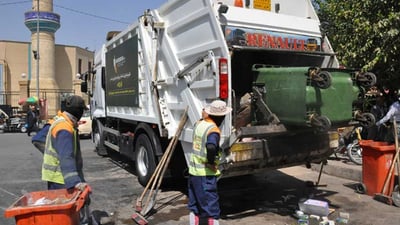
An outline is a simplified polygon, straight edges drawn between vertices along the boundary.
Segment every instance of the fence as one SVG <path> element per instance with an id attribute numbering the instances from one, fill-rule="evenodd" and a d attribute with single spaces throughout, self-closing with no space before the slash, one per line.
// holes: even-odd
<path id="1" fill-rule="evenodd" d="M 16 91 L 0 91 L 0 105 L 11 105 L 9 106 L 15 107 L 19 106 L 18 103 L 18 102 L 20 99 L 20 92 Z"/>
<path id="2" fill-rule="evenodd" d="M 74 89 L 40 89 L 40 99 L 44 99 L 44 105 L 41 105 L 41 115 L 43 119 L 46 119 L 56 114 L 56 113 L 61 107 L 61 103 L 66 97 L 75 93 Z M 19 107 L 21 111 L 25 111 L 26 109 L 24 105 L 19 105 L 18 103 L 21 99 L 21 93 L 18 91 L 0 91 L 0 105 L 9 105 L 14 108 Z M 35 90 L 30 91 L 30 96 L 34 96 L 36 94 Z"/>

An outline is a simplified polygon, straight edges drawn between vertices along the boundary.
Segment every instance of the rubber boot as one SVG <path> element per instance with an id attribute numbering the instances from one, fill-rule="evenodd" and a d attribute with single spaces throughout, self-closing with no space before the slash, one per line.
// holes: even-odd
<path id="1" fill-rule="evenodd" d="M 189 217 L 189 221 L 190 223 L 188 224 L 193 225 L 199 225 L 199 219 L 198 215 L 196 215 L 192 212 L 190 212 Z"/>
<path id="2" fill-rule="evenodd" d="M 213 218 L 208 218 L 208 225 L 219 225 L 219 221 Z"/>

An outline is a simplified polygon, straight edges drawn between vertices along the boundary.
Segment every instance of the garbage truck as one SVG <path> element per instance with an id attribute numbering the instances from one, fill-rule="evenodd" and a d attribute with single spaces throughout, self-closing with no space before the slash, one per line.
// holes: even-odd
<path id="1" fill-rule="evenodd" d="M 156 9 L 147 9 L 138 19 L 122 31 L 108 33 L 104 44 L 95 54 L 93 70 L 82 75 L 82 90 L 90 96 L 92 122 L 92 137 L 98 155 L 106 155 L 111 151 L 116 151 L 132 160 L 135 166 L 140 184 L 145 185 L 149 180 L 171 139 L 176 133 L 183 113 L 187 112 L 188 119 L 179 136 L 179 141 L 168 169 L 170 176 L 184 176 L 187 169 L 188 156 L 192 148 L 193 126 L 201 117 L 202 109 L 209 103 L 217 99 L 225 101 L 234 110 L 226 116 L 221 128 L 221 165 L 222 177 L 228 177 L 259 173 L 281 168 L 324 161 L 333 152 L 335 132 L 337 128 L 356 121 L 366 124 L 374 124 L 374 118 L 357 107 L 363 92 L 377 81 L 373 73 L 341 68 L 328 39 L 320 30 L 320 22 L 310 0 L 169 0 Z"/>

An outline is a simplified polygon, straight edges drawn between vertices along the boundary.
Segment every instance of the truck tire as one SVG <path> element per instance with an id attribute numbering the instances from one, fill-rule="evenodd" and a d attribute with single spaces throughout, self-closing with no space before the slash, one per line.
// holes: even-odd
<path id="1" fill-rule="evenodd" d="M 156 162 L 154 152 L 153 146 L 149 138 L 145 133 L 141 133 L 137 138 L 135 146 L 135 166 L 139 183 L 143 186 L 147 186 L 146 185 L 150 179 L 151 176 L 155 170 L 156 166 Z"/>
<path id="2" fill-rule="evenodd" d="M 95 149 L 98 155 L 101 156 L 107 156 L 108 154 L 107 148 L 104 145 L 104 138 L 102 130 L 102 125 L 100 122 L 96 121 L 96 125 L 94 127 L 92 132 L 93 134 L 93 141 L 95 145 Z"/>

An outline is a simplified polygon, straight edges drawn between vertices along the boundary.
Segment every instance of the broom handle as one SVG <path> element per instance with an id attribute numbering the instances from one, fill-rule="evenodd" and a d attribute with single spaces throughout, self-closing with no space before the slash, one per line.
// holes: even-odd
<path id="1" fill-rule="evenodd" d="M 398 181 L 398 185 L 400 185 L 400 155 L 398 154 L 396 155 L 398 156 L 394 159 L 397 165 L 397 173 Z M 396 141 L 395 143 L 397 144 L 396 147 L 397 152 L 399 152 L 400 151 L 399 148 L 399 142 L 397 136 L 395 140 Z M 398 134 L 397 126 L 397 122 L 398 121 L 394 120 L 396 125 L 396 130 L 395 135 L 396 133 Z M 400 192 L 400 187 L 399 190 Z"/>
<path id="2" fill-rule="evenodd" d="M 391 164 L 391 166 L 389 170 L 389 172 L 385 179 L 385 182 L 383 187 L 382 194 L 385 194 L 387 190 L 390 179 L 394 170 L 394 167 L 399 155 L 399 150 L 398 135 L 396 119 L 396 117 L 394 117 L 393 120 L 394 135 L 395 143 L 396 153 Z"/>
<path id="3" fill-rule="evenodd" d="M 154 190 L 154 188 L 157 184 L 157 190 L 160 185 L 166 168 L 167 167 L 173 152 L 175 148 L 177 143 L 185 124 L 186 124 L 187 118 L 188 107 L 187 106 L 182 116 L 175 135 L 174 136 L 171 140 L 168 146 L 166 151 L 163 156 L 161 161 L 157 167 L 157 174 L 154 180 L 153 180 L 149 195 L 147 197 L 144 205 L 147 207 L 150 201 L 151 195 L 152 197 Z M 143 199 L 144 196 L 140 198 Z"/>

